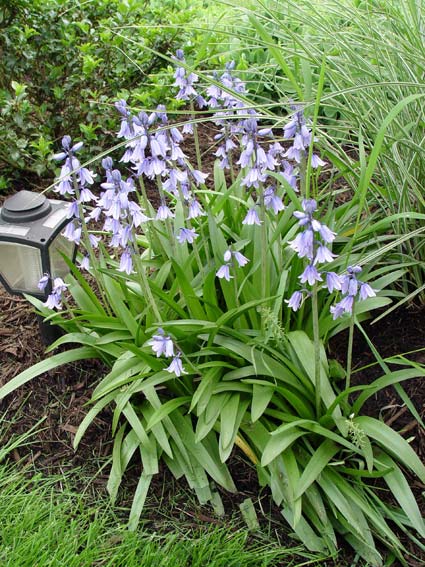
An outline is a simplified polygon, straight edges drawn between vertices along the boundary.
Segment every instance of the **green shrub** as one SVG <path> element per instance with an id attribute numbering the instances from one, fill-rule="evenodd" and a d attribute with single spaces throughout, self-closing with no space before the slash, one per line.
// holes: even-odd
<path id="1" fill-rule="evenodd" d="M 52 177 L 52 166 L 46 159 L 57 139 L 66 131 L 75 136 L 84 135 L 88 156 L 112 143 L 112 132 L 116 130 L 117 120 L 107 109 L 118 98 L 131 96 L 142 107 L 153 108 L 160 102 L 168 100 L 168 76 L 158 72 L 166 66 L 163 59 L 152 52 L 168 53 L 173 51 L 183 42 L 190 44 L 189 38 L 199 32 L 191 31 L 187 25 L 196 17 L 199 25 L 203 12 L 207 14 L 207 3 L 202 1 L 170 0 L 145 2 L 141 0 L 101 0 L 88 2 L 81 0 L 51 0 L 30 2 L 23 1 L 4 4 L 0 8 L 0 106 L 1 110 L 0 143 L 0 159 L 4 164 L 1 173 L 4 187 L 13 178 L 21 183 L 30 175 Z"/>
<path id="2" fill-rule="evenodd" d="M 415 236 L 400 245 L 396 261 L 403 260 L 408 268 L 403 284 L 404 293 L 411 299 L 419 295 L 422 302 L 425 298 L 425 251 L 422 221 L 411 217 L 411 213 L 424 213 L 425 171 L 423 104 L 424 86 L 423 0 L 335 0 L 298 2 L 269 0 L 255 0 L 243 6 L 234 1 L 235 10 L 230 16 L 225 29 L 229 36 L 229 42 L 253 70 L 248 72 L 259 101 L 271 108 L 279 116 L 283 105 L 291 98 L 311 103 L 323 62 L 326 69 L 321 106 L 321 129 L 331 143 L 334 162 L 340 167 L 342 160 L 357 179 L 352 187 L 356 187 L 361 176 L 358 158 L 371 152 L 384 120 L 402 99 L 407 103 L 389 124 L 374 175 L 370 182 L 367 195 L 369 209 L 379 209 L 382 217 L 393 215 L 392 230 L 400 236 L 416 230 Z M 350 160 L 346 154 L 346 148 L 353 148 Z"/>

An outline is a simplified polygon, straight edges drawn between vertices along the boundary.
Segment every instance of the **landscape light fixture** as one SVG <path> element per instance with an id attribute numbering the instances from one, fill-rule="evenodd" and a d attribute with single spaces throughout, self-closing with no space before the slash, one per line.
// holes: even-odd
<path id="1" fill-rule="evenodd" d="M 64 278 L 69 272 L 69 267 L 64 260 L 63 255 L 74 261 L 76 252 L 76 247 L 74 243 L 68 240 L 61 234 L 65 226 L 72 220 L 68 218 L 68 204 L 63 201 L 48 199 L 42 194 L 25 190 L 21 191 L 6 199 L 0 211 L 0 281 L 9 293 L 18 295 L 27 294 L 45 301 L 51 290 L 51 282 L 53 278 L 59 277 Z M 38 283 L 44 274 L 49 274 L 51 278 L 49 283 L 43 292 L 38 287 Z M 41 331 L 45 336 L 45 328 Z"/>

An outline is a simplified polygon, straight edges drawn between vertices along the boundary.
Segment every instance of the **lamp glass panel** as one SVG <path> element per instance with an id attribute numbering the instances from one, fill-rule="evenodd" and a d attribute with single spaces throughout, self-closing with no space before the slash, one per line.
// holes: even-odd
<path id="1" fill-rule="evenodd" d="M 37 248 L 17 243 L 0 242 L 0 273 L 12 290 L 28 292 L 29 293 L 40 293 L 37 285 L 43 275 L 41 255 L 40 250 Z"/>
<path id="2" fill-rule="evenodd" d="M 69 268 L 65 262 L 62 255 L 63 254 L 72 261 L 74 254 L 75 244 L 67 239 L 60 233 L 51 244 L 49 248 L 50 263 L 51 269 L 52 277 L 59 277 L 63 278 L 70 272 Z"/>

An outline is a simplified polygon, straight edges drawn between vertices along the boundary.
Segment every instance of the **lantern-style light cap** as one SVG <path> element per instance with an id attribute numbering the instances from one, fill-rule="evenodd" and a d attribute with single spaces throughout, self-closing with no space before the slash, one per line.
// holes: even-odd
<path id="1" fill-rule="evenodd" d="M 63 277 L 69 273 L 69 266 L 63 256 L 74 262 L 76 251 L 75 243 L 68 240 L 61 233 L 67 224 L 73 220 L 68 217 L 69 210 L 67 202 L 47 198 L 42 194 L 24 190 L 8 198 L 0 209 L 0 282 L 10 293 L 21 294 L 26 293 L 45 300 L 50 292 L 50 284 L 44 290 L 40 290 L 39 283 L 44 274 L 49 274 L 50 278 Z"/>
<path id="2" fill-rule="evenodd" d="M 48 215 L 52 209 L 51 203 L 44 195 L 25 190 L 24 189 L 6 200 L 0 212 L 1 219 L 9 223 L 20 223 L 33 221 Z"/>

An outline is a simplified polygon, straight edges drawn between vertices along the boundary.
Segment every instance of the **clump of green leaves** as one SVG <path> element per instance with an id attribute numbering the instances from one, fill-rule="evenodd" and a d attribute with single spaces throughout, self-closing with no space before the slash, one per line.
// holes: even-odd
<path id="1" fill-rule="evenodd" d="M 317 167 L 324 163 L 313 151 L 315 120 L 309 122 L 298 107 L 279 138 L 250 103 L 241 79 L 233 76 L 230 63 L 221 76 L 213 75 L 207 94 L 219 131 L 213 186 L 207 186 L 200 153 L 196 165 L 188 163 L 179 146 L 184 136 L 161 108 L 151 115 L 133 112 L 123 99 L 115 105 L 120 114 L 126 171 L 117 170 L 109 156 L 101 161 L 106 176 L 98 198 L 87 187 L 94 184 L 93 174 L 75 157 L 83 146 L 65 135 L 57 159 L 62 162 L 62 174 L 55 190 L 73 196 L 73 216 L 65 235 L 82 246 L 81 264 L 96 281 L 96 293 L 76 266 L 68 260 L 71 273 L 66 283 L 56 277 L 46 304 L 32 300 L 44 316 L 67 332 L 50 349 L 69 343 L 79 346 L 55 355 L 26 370 L 0 389 L 0 399 L 38 374 L 65 363 L 97 356 L 111 368 L 94 389 L 91 406 L 75 437 L 76 447 L 94 418 L 106 407 L 112 407 L 114 444 L 108 489 L 114 501 L 131 459 L 140 459 L 142 470 L 130 513 L 129 528 L 136 529 L 152 479 L 163 461 L 177 479 L 184 477 L 202 504 L 210 503 L 218 513 L 224 512 L 217 486 L 234 493 L 237 489 L 226 463 L 233 450 L 242 450 L 256 466 L 260 484 L 268 486 L 290 528 L 309 550 L 323 554 L 337 551 L 341 536 L 374 567 L 383 563 L 375 541 L 379 540 L 402 560 L 407 551 L 393 527 L 406 532 L 419 547 L 425 526 L 404 471 L 408 470 L 425 482 L 425 467 L 406 440 L 379 419 L 361 415 L 364 402 L 382 388 L 425 374 L 424 367 L 400 359 L 400 369 L 390 371 L 382 360 L 383 375 L 370 385 L 352 387 L 349 364 L 344 387 L 334 382 L 325 351 L 326 338 L 344 328 L 353 329 L 370 310 L 389 304 L 392 293 L 384 289 L 404 272 L 384 263 L 373 266 L 383 253 L 375 246 L 387 224 L 360 221 L 363 203 L 361 190 L 350 203 L 332 207 L 327 195 L 321 193 Z M 193 113 L 195 100 L 206 105 L 198 90 L 199 77 L 177 51 L 175 85 Z M 144 178 L 156 181 L 158 207 L 148 199 Z M 376 479 L 389 489 L 397 502 L 397 508 L 382 500 Z M 375 289 L 357 279 L 362 264 Z M 104 219 L 103 230 L 89 228 L 88 218 Z M 197 147 L 196 122 L 183 129 L 193 133 Z M 278 143 L 294 139 L 289 149 Z M 318 116 L 320 87 L 314 117 Z"/>

